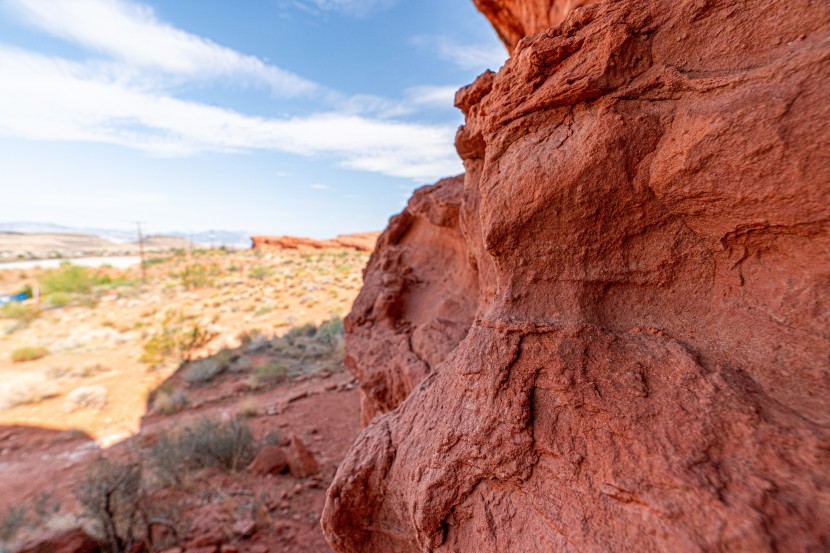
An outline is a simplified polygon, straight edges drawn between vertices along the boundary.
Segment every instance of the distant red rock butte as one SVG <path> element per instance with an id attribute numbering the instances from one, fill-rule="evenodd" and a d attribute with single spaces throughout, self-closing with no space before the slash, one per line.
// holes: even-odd
<path id="1" fill-rule="evenodd" d="M 292 250 L 311 249 L 317 250 L 326 249 L 350 249 L 369 252 L 374 250 L 375 244 L 380 232 L 368 232 L 343 235 L 339 235 L 332 239 L 320 240 L 303 237 L 289 236 L 255 236 L 251 237 L 253 249 L 271 248 Z"/>

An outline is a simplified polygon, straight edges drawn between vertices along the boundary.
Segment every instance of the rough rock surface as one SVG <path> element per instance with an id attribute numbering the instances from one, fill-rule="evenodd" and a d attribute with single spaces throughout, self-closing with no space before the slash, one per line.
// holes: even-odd
<path id="1" fill-rule="evenodd" d="M 261 449 L 247 468 L 248 471 L 257 476 L 263 476 L 271 474 L 279 474 L 287 470 L 288 466 L 288 461 L 287 456 L 283 448 L 279 446 L 268 446 Z"/>
<path id="2" fill-rule="evenodd" d="M 286 449 L 289 470 L 292 475 L 298 478 L 305 478 L 313 475 L 319 472 L 319 465 L 313 454 L 309 451 L 306 445 L 301 438 L 295 435 L 291 435 L 289 439 L 289 444 Z"/>
<path id="3" fill-rule="evenodd" d="M 344 323 L 349 338 L 344 362 L 361 383 L 362 423 L 367 424 L 375 415 L 394 409 L 425 376 L 453 350 L 468 331 L 478 307 L 478 271 L 474 261 L 469 260 L 467 245 L 461 232 L 459 210 L 462 202 L 464 178 L 460 175 L 416 191 L 404 212 L 391 220 L 364 272 L 364 286 Z"/>
<path id="4" fill-rule="evenodd" d="M 293 236 L 251 236 L 253 249 L 271 248 L 296 250 L 301 249 L 353 249 L 359 251 L 373 251 L 379 233 L 374 232 L 339 235 L 332 239 L 324 240 Z"/>
<path id="5" fill-rule="evenodd" d="M 623 0 L 576 10 L 561 26 L 523 39 L 499 74 L 486 73 L 456 97 L 468 120 L 455 141 L 467 175 L 418 192 L 403 215 L 391 221 L 365 273 L 366 286 L 347 322 L 349 364 L 365 391 L 364 413 L 394 411 L 375 417 L 354 445 L 329 490 L 322 525 L 328 541 L 338 552 L 423 551 L 827 551 L 830 543 L 830 160 L 830 4 L 820 1 Z M 446 338 L 429 337 L 425 329 L 447 324 Z"/>
<path id="6" fill-rule="evenodd" d="M 96 540 L 86 533 L 83 529 L 77 528 L 78 529 L 55 530 L 33 537 L 28 540 L 15 549 L 15 553 L 99 553 L 100 548 Z"/>
<path id="7" fill-rule="evenodd" d="M 600 0 L 472 0 L 477 8 L 490 20 L 501 39 L 511 53 L 518 42 L 527 35 L 539 33 L 559 24 L 575 9 L 587 5 L 593 4 Z"/>

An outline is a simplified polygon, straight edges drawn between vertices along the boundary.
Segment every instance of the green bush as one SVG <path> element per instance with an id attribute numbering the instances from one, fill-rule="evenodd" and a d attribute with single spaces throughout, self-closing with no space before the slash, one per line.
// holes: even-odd
<path id="1" fill-rule="evenodd" d="M 159 257 L 152 257 L 145 260 L 144 265 L 146 267 L 150 267 L 152 266 L 161 264 L 167 261 L 167 258 Z"/>
<path id="2" fill-rule="evenodd" d="M 41 314 L 41 310 L 37 306 L 22 303 L 18 303 L 10 303 L 0 307 L 0 318 L 10 319 L 18 321 L 22 323 L 27 324 L 38 318 Z"/>
<path id="3" fill-rule="evenodd" d="M 281 361 L 273 360 L 267 364 L 256 369 L 255 374 L 257 379 L 260 383 L 273 382 L 279 382 L 284 380 L 287 376 L 287 368 Z"/>
<path id="4" fill-rule="evenodd" d="M 88 294 L 92 292 L 95 286 L 106 284 L 112 280 L 106 275 L 94 272 L 90 268 L 63 263 L 60 268 L 47 271 L 39 280 L 44 295 L 49 295 L 57 293 L 76 294 Z"/>
<path id="5" fill-rule="evenodd" d="M 21 362 L 25 362 L 39 359 L 45 357 L 49 353 L 47 348 L 40 346 L 25 346 L 13 350 L 11 356 L 11 360 L 16 363 Z"/>
<path id="6" fill-rule="evenodd" d="M 211 380 L 226 370 L 233 359 L 232 353 L 228 349 L 223 349 L 214 356 L 194 361 L 188 366 L 184 374 L 185 381 L 192 383 L 203 383 Z"/>
<path id="7" fill-rule="evenodd" d="M 73 299 L 73 295 L 65 292 L 56 292 L 48 295 L 47 298 L 48 302 L 53 306 L 60 307 L 64 307 L 72 303 Z"/>
<path id="8" fill-rule="evenodd" d="M 198 350 L 202 349 L 216 337 L 216 333 L 210 331 L 199 323 L 186 324 L 185 317 L 173 314 L 166 317 L 160 331 L 153 334 L 143 346 L 143 353 L 140 360 L 151 366 L 157 366 L 169 359 L 175 358 L 181 363 L 190 361 Z"/>
<path id="9" fill-rule="evenodd" d="M 295 326 L 288 330 L 284 336 L 284 338 L 288 343 L 292 345 L 300 338 L 309 338 L 314 337 L 317 331 L 317 327 L 310 323 L 308 323 L 302 326 Z"/>
<path id="10" fill-rule="evenodd" d="M 344 332 L 344 328 L 342 318 L 335 316 L 321 324 L 317 329 L 315 333 L 315 339 L 322 344 L 334 347 L 338 345 L 343 340 Z"/>
<path id="11" fill-rule="evenodd" d="M 193 263 L 185 266 L 183 271 L 175 275 L 182 281 L 182 284 L 186 290 L 211 286 L 213 285 L 213 277 L 218 276 L 222 271 L 217 265 L 208 265 L 200 263 Z"/>
<path id="12" fill-rule="evenodd" d="M 113 280 L 110 276 L 105 273 L 85 267 L 73 265 L 67 262 L 62 264 L 60 268 L 47 271 L 39 279 L 43 296 L 54 306 L 64 306 L 74 303 L 93 308 L 97 303 L 95 292 L 96 288 L 104 286 L 109 287 L 120 286 L 131 283 L 124 279 Z"/>
<path id="13" fill-rule="evenodd" d="M 272 273 L 271 268 L 264 266 L 257 266 L 250 270 L 249 275 L 252 278 L 259 280 L 264 280 L 269 277 Z"/>

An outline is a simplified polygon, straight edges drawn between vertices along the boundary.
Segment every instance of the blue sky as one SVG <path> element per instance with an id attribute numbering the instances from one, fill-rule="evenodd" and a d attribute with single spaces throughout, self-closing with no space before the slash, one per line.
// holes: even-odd
<path id="1" fill-rule="evenodd" d="M 507 56 L 494 31 L 468 0 L 178 0 L 156 1 L 108 0 L 0 0 L 0 222 L 35 221 L 82 227 L 132 228 L 132 220 L 144 220 L 150 232 L 220 229 L 325 237 L 340 233 L 381 229 L 415 188 L 463 170 L 451 144 L 462 117 L 452 105 L 453 92 L 488 68 L 497 69 Z"/>

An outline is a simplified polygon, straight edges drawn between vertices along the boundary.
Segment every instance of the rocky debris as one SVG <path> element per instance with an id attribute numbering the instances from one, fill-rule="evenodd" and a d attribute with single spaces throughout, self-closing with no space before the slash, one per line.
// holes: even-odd
<path id="1" fill-rule="evenodd" d="M 284 472 L 288 467 L 288 463 L 287 456 L 283 448 L 279 446 L 269 446 L 261 449 L 248 467 L 248 471 L 255 475 L 262 476 L 270 474 L 278 474 Z"/>
<path id="2" fill-rule="evenodd" d="M 97 541 L 80 528 L 75 529 L 57 530 L 35 536 L 22 543 L 15 551 L 15 553 L 98 553 L 100 550 Z"/>
<path id="3" fill-rule="evenodd" d="M 488 19 L 493 25 L 508 51 L 512 52 L 519 41 L 526 36 L 538 33 L 560 24 L 572 11 L 580 7 L 596 3 L 600 0 L 473 0 L 474 4 Z"/>
<path id="4" fill-rule="evenodd" d="M 289 439 L 289 443 L 286 449 L 287 460 L 290 473 L 297 478 L 305 478 L 313 475 L 319 472 L 319 465 L 315 457 L 306 446 L 302 439 L 295 435 L 291 435 Z"/>
<path id="5" fill-rule="evenodd" d="M 300 249 L 310 249 L 314 250 L 325 249 L 351 249 L 359 251 L 373 251 L 379 232 L 369 232 L 344 235 L 339 235 L 332 239 L 324 240 L 292 236 L 252 236 L 252 243 L 253 249 L 269 248 L 295 250 Z"/>
<path id="6" fill-rule="evenodd" d="M 270 474 L 278 474 L 288 471 L 294 478 L 306 478 L 319 472 L 319 465 L 315 457 L 300 438 L 295 435 L 291 435 L 286 446 L 270 446 L 262 448 L 248 467 L 248 471 L 256 475 L 262 476 Z"/>
<path id="7" fill-rule="evenodd" d="M 227 536 L 225 530 L 225 518 L 226 514 L 221 505 L 213 504 L 207 504 L 198 508 L 190 519 L 189 530 L 189 539 L 184 545 L 186 551 L 197 550 L 203 548 L 213 547 L 215 549 L 226 541 Z"/>
<path id="8" fill-rule="evenodd" d="M 521 40 L 506 65 L 459 92 L 456 101 L 467 117 L 455 140 L 467 176 L 421 190 L 382 235 L 365 274 L 366 285 L 346 322 L 348 363 L 364 391 L 364 415 L 395 410 L 372 419 L 342 464 L 328 493 L 322 524 L 328 542 L 339 552 L 424 551 L 820 551 L 830 547 L 830 381 L 827 377 L 830 243 L 830 4 L 810 1 L 752 0 L 738 4 L 693 0 L 628 0 L 592 5 L 573 12 L 560 26 Z M 450 331 L 437 348 L 415 338 L 432 321 Z M 455 308 L 441 308 L 451 297 Z"/>
<path id="9" fill-rule="evenodd" d="M 247 538 L 253 535 L 256 531 L 256 523 L 251 519 L 246 518 L 235 522 L 232 526 L 231 531 L 234 536 L 240 538 Z"/>

